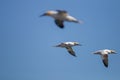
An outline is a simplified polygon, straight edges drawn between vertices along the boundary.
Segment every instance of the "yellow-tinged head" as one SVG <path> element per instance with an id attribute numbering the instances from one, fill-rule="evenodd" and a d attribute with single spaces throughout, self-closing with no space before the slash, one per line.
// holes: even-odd
<path id="1" fill-rule="evenodd" d="M 53 15 L 57 13 L 56 11 L 48 11 L 43 14 L 40 16 L 49 16 Z"/>

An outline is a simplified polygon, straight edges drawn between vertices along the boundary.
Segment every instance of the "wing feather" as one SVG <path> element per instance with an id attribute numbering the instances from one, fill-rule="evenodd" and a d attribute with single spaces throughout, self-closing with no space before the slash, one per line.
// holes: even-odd
<path id="1" fill-rule="evenodd" d="M 65 21 L 59 20 L 55 20 L 55 23 L 58 27 L 63 28 L 64 28 L 64 24 L 62 23 Z"/>
<path id="2" fill-rule="evenodd" d="M 73 56 L 76 56 L 75 53 L 71 47 L 66 47 L 67 51 Z"/>
<path id="3" fill-rule="evenodd" d="M 108 56 L 109 55 L 105 54 L 103 55 L 102 56 L 102 60 L 105 67 L 108 67 Z"/>

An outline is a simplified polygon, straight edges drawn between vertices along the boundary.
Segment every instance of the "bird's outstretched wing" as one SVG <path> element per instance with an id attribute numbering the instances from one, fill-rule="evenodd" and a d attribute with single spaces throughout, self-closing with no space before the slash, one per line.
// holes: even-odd
<path id="1" fill-rule="evenodd" d="M 109 55 L 105 54 L 103 55 L 102 56 L 102 60 L 105 67 L 108 67 L 108 56 Z"/>
<path id="2" fill-rule="evenodd" d="M 55 10 L 57 11 L 59 15 L 66 16 L 68 15 L 67 11 L 63 10 Z"/>
<path id="3" fill-rule="evenodd" d="M 71 47 L 66 47 L 67 50 L 71 55 L 76 56 L 75 53 Z"/>
<path id="4" fill-rule="evenodd" d="M 63 10 L 55 10 L 59 13 L 67 13 L 67 11 Z"/>
<path id="5" fill-rule="evenodd" d="M 101 54 L 101 53 L 100 49 L 99 51 L 93 52 L 93 54 Z"/>
<path id="6" fill-rule="evenodd" d="M 59 20 L 56 19 L 55 22 L 56 25 L 61 28 L 64 28 L 64 24 L 62 23 L 65 21 Z"/>

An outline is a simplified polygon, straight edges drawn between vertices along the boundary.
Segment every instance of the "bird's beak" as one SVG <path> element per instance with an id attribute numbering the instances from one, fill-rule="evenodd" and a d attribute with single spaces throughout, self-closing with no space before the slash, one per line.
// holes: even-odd
<path id="1" fill-rule="evenodd" d="M 81 44 L 77 44 L 77 46 L 83 46 Z"/>
<path id="2" fill-rule="evenodd" d="M 48 15 L 45 13 L 41 15 L 39 16 L 41 17 Z"/>
<path id="3" fill-rule="evenodd" d="M 112 53 L 117 54 L 117 52 L 113 50 Z"/>
<path id="4" fill-rule="evenodd" d="M 54 45 L 56 46 L 52 46 L 55 47 L 59 47 L 59 45 Z"/>

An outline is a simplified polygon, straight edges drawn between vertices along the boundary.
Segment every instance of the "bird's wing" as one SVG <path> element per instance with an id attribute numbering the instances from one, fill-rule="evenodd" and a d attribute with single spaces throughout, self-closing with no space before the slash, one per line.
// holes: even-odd
<path id="1" fill-rule="evenodd" d="M 99 51 L 93 52 L 93 54 L 101 54 L 101 53 L 100 49 Z"/>
<path id="2" fill-rule="evenodd" d="M 66 13 L 67 15 L 67 11 L 63 10 L 55 10 L 59 13 Z"/>
<path id="3" fill-rule="evenodd" d="M 108 67 L 108 54 L 104 54 L 103 56 L 102 54 L 102 60 L 105 67 Z"/>
<path id="4" fill-rule="evenodd" d="M 71 55 L 76 56 L 75 53 L 71 47 L 66 47 L 67 50 Z"/>
<path id="5" fill-rule="evenodd" d="M 64 24 L 62 23 L 65 21 L 59 20 L 56 19 L 55 22 L 58 27 L 63 28 L 64 28 Z"/>
<path id="6" fill-rule="evenodd" d="M 68 15 L 67 11 L 63 10 L 55 10 L 57 11 L 59 15 L 65 16 Z"/>
<path id="7" fill-rule="evenodd" d="M 56 47 L 64 47 L 66 45 L 63 43 L 61 43 L 55 46 Z"/>

